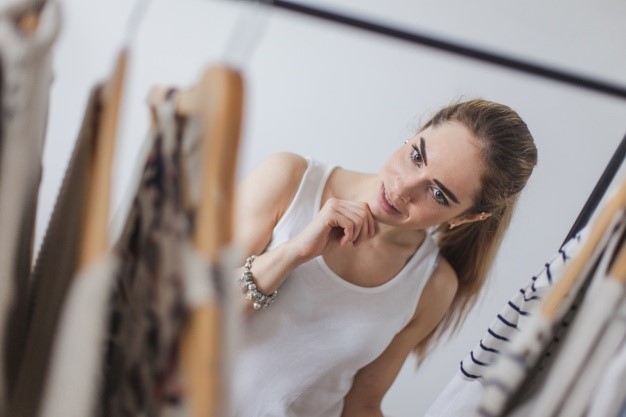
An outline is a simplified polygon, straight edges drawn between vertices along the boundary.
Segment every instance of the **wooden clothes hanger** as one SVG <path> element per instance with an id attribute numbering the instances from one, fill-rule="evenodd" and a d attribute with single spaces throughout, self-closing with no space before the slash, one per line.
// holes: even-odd
<path id="1" fill-rule="evenodd" d="M 103 105 L 93 150 L 93 157 L 88 181 L 87 197 L 83 219 L 83 224 L 78 264 L 78 270 L 80 270 L 105 256 L 108 246 L 108 236 L 107 232 L 111 186 L 111 177 L 113 157 L 124 85 L 126 68 L 128 59 L 128 49 L 124 48 L 120 51 L 115 63 L 114 70 L 108 84 L 101 94 Z"/>
<path id="2" fill-rule="evenodd" d="M 200 199 L 196 212 L 193 242 L 196 250 L 214 265 L 219 265 L 223 249 L 232 242 L 235 175 L 243 110 L 244 85 L 242 76 L 234 67 L 241 67 L 252 52 L 252 46 L 258 43 L 260 32 L 265 23 L 261 2 L 257 2 L 248 16 L 243 16 L 232 33 L 232 37 L 226 48 L 226 62 L 233 62 L 233 66 L 217 65 L 207 68 L 196 86 L 177 93 L 174 98 L 176 111 L 179 115 L 198 116 L 204 125 L 201 142 L 203 171 Z M 223 416 L 225 409 L 222 397 L 224 392 L 221 379 L 222 349 L 224 334 L 219 303 L 213 302 L 195 308 L 181 340 L 181 363 L 185 373 L 192 414 L 194 417 Z M 154 108 L 166 98 L 169 89 L 153 86 L 146 101 Z M 153 126 L 156 121 L 153 113 Z"/>
<path id="3" fill-rule="evenodd" d="M 626 244 L 622 242 L 622 245 L 612 265 L 608 275 L 608 279 L 612 279 L 619 283 L 623 285 L 626 284 Z"/>
<path id="4" fill-rule="evenodd" d="M 607 203 L 596 219 L 587 238 L 576 257 L 573 258 L 568 268 L 566 268 L 560 280 L 555 284 L 553 289 L 542 303 L 540 309 L 540 314 L 553 322 L 556 318 L 561 304 L 580 279 L 584 268 L 593 254 L 597 246 L 605 235 L 614 220 L 626 207 L 626 180 L 623 180 L 619 188 L 615 194 Z M 611 269 L 610 275 L 613 277 L 620 277 L 622 283 L 626 280 L 626 253 L 623 246 L 618 256 Z"/>
<path id="5" fill-rule="evenodd" d="M 239 72 L 226 66 L 212 66 L 205 71 L 198 85 L 192 89 L 179 93 L 177 99 L 177 110 L 180 114 L 200 115 L 203 125 L 201 142 L 203 171 L 200 199 L 197 209 L 193 242 L 196 250 L 214 264 L 218 264 L 224 247 L 231 243 L 233 234 L 233 219 L 234 185 L 243 107 L 243 80 Z M 192 413 L 194 417 L 220 416 L 223 408 L 221 396 L 223 392 L 220 375 L 222 334 L 222 318 L 218 302 L 195 307 L 181 341 L 181 360 L 186 378 Z M 160 98 L 165 90 L 156 88 L 152 91 L 148 100 L 152 104 Z"/>

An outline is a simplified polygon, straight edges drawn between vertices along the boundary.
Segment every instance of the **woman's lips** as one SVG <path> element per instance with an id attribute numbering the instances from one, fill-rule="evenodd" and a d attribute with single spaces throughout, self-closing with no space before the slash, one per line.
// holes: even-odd
<path id="1" fill-rule="evenodd" d="M 383 210 L 387 213 L 392 215 L 396 215 L 400 214 L 399 210 L 395 208 L 391 202 L 388 199 L 386 192 L 386 190 L 383 183 L 381 187 L 378 200 L 379 200 L 379 204 Z"/>

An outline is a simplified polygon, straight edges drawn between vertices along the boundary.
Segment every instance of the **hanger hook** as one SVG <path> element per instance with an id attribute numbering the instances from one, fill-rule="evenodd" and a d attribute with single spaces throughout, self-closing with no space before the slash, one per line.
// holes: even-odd
<path id="1" fill-rule="evenodd" d="M 145 17 L 147 15 L 147 11 L 151 2 L 150 0 L 136 0 L 135 4 L 132 9 L 126 24 L 126 28 L 124 37 L 123 42 L 124 45 L 130 45 L 131 40 L 134 38 L 142 21 Z"/>
<path id="2" fill-rule="evenodd" d="M 265 30 L 269 9 L 270 8 L 265 6 L 273 4 L 273 0 L 257 0 L 244 2 L 247 3 L 253 3 L 249 6 L 245 7 L 244 11 L 240 14 L 227 42 L 223 56 L 225 62 L 236 68 L 243 68 L 248 59 L 252 56 L 255 48 L 258 44 L 262 34 Z"/>

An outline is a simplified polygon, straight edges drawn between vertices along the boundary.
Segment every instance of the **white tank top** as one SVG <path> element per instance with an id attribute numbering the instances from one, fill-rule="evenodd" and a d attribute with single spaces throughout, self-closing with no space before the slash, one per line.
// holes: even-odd
<path id="1" fill-rule="evenodd" d="M 362 287 L 348 282 L 334 273 L 320 256 L 297 267 L 286 279 L 279 289 L 276 302 L 268 308 L 257 311 L 244 322 L 240 338 L 240 350 L 236 360 L 233 391 L 235 415 L 239 417 L 340 417 L 342 410 L 344 397 L 350 390 L 355 373 L 380 355 L 395 336 L 412 318 L 422 291 L 437 263 L 439 250 L 433 239 L 428 233 L 424 241 L 401 271 L 389 281 L 377 287 Z M 293 201 L 274 229 L 268 251 L 299 233 L 311 220 L 320 208 L 322 192 L 332 168 L 307 158 L 308 165 Z"/>

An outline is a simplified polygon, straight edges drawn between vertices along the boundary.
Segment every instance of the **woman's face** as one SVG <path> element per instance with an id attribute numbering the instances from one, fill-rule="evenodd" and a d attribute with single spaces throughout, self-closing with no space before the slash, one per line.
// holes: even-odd
<path id="1" fill-rule="evenodd" d="M 473 206 L 473 198 L 479 190 L 482 165 L 482 159 L 477 141 L 469 130 L 457 122 L 447 122 L 439 126 L 428 128 L 418 133 L 391 155 L 378 175 L 379 182 L 376 194 L 368 203 L 375 219 L 381 223 L 415 229 L 421 229 L 449 221 L 456 218 Z"/>

